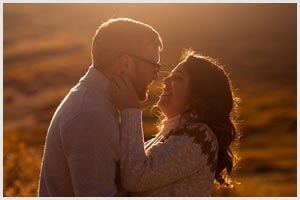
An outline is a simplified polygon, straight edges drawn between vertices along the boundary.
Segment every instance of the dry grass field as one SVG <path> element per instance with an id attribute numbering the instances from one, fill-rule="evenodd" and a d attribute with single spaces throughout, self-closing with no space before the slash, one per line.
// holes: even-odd
<path id="1" fill-rule="evenodd" d="M 41 161 L 47 129 L 55 110 L 70 88 L 74 86 L 90 65 L 90 48 L 92 36 L 100 23 L 112 17 L 129 17 L 149 23 L 159 31 L 164 42 L 164 49 L 161 60 L 170 67 L 162 69 L 168 71 L 177 64 L 182 49 L 191 47 L 218 60 L 226 65 L 225 69 L 229 73 L 238 95 L 242 100 L 240 104 L 242 137 L 240 143 L 240 161 L 233 176 L 236 183 L 233 189 L 215 189 L 212 196 L 280 196 L 288 197 L 297 195 L 297 152 L 296 75 L 297 63 L 296 4 L 8 4 L 3 5 L 3 33 L 4 59 L 3 63 L 4 127 L 3 140 L 4 146 L 3 187 L 3 196 L 36 196 Z M 160 91 L 153 84 L 148 102 L 144 103 L 144 131 L 147 138 L 156 132 L 154 124 L 156 119 L 151 114 L 149 106 L 155 102 Z"/>

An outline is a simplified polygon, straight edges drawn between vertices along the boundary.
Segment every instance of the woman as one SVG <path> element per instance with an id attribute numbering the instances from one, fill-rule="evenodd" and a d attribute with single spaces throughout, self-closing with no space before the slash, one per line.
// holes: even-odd
<path id="1" fill-rule="evenodd" d="M 154 138 L 145 143 L 143 139 L 141 110 L 137 108 L 129 108 L 125 103 L 134 101 L 138 106 L 138 98 L 128 78 L 116 79 L 113 84 L 114 98 L 121 111 L 121 147 L 122 153 L 120 164 L 121 179 L 123 187 L 135 196 L 211 196 L 214 183 L 214 179 L 221 185 L 229 184 L 228 177 L 231 173 L 235 157 L 231 148 L 232 144 L 239 137 L 233 119 L 233 110 L 235 103 L 228 78 L 223 69 L 210 59 L 196 54 L 188 50 L 182 60 L 172 72 L 170 76 L 164 79 L 164 88 L 157 105 L 166 117 L 161 130 Z"/>

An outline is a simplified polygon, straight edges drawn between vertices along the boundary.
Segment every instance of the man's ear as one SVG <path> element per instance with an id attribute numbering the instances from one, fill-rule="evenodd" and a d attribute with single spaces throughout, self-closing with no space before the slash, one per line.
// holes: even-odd
<path id="1" fill-rule="evenodd" d="M 130 72 L 129 66 L 130 68 L 129 63 L 129 57 L 128 55 L 124 55 L 119 58 L 119 62 L 120 72 L 126 74 L 130 73 L 129 70 Z"/>

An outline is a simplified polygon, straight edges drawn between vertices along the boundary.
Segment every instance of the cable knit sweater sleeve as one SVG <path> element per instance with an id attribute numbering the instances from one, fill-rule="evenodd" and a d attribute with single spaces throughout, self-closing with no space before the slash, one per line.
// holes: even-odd
<path id="1" fill-rule="evenodd" d="M 209 166 L 211 169 L 211 173 L 214 173 L 216 165 L 217 153 L 217 144 L 213 137 L 209 134 L 207 134 L 208 129 L 199 126 L 191 127 L 191 130 L 183 131 L 184 130 L 175 131 L 162 143 L 157 143 L 145 152 L 142 128 L 142 115 L 140 109 L 126 109 L 121 112 L 121 152 L 120 166 L 121 180 L 124 188 L 131 192 L 141 192 L 159 188 L 173 183 L 179 180 L 193 175 L 203 168 Z M 201 138 L 197 136 L 202 135 Z"/>

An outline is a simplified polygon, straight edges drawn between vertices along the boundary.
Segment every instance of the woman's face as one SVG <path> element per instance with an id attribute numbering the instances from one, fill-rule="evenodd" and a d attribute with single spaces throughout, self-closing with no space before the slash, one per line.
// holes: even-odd
<path id="1" fill-rule="evenodd" d="M 163 84 L 164 82 L 164 90 L 162 94 L 161 93 L 160 98 L 158 102 L 158 106 L 161 110 L 167 117 L 167 118 L 171 118 L 177 115 L 181 114 L 187 109 L 188 105 L 188 98 L 190 94 L 190 79 L 188 74 L 185 69 L 184 62 L 181 62 L 173 69 L 171 73 L 168 77 L 164 79 Z"/>

